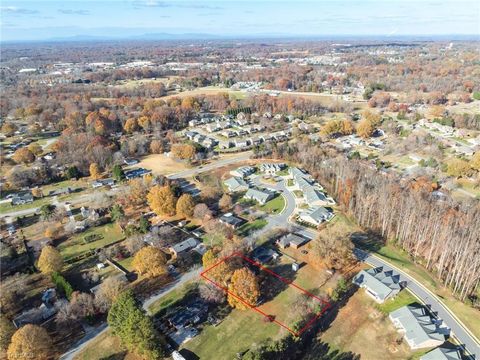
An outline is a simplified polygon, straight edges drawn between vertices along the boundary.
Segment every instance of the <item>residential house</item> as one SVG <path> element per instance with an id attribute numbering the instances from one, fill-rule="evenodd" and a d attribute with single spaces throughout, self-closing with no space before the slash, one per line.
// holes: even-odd
<path id="1" fill-rule="evenodd" d="M 224 181 L 225 186 L 227 186 L 229 192 L 237 192 L 246 191 L 249 189 L 249 185 L 241 177 L 232 177 Z"/>
<path id="2" fill-rule="evenodd" d="M 255 168 L 251 166 L 242 166 L 244 167 L 240 167 L 234 170 L 231 170 L 230 173 L 232 176 L 244 178 L 254 173 L 255 172 Z"/>
<path id="3" fill-rule="evenodd" d="M 24 192 L 20 192 L 13 195 L 11 199 L 11 204 L 14 205 L 21 205 L 29 203 L 32 203 L 34 200 L 33 193 L 32 195 L 31 191 L 26 191 Z"/>
<path id="4" fill-rule="evenodd" d="M 135 178 L 141 177 L 152 172 L 149 170 L 142 168 L 138 168 L 136 169 L 132 169 L 127 171 L 126 170 L 124 174 L 126 179 L 129 180 Z"/>
<path id="5" fill-rule="evenodd" d="M 168 318 L 169 324 L 177 329 L 177 330 L 182 329 L 200 322 L 206 318 L 208 314 L 208 305 L 200 300 L 194 302 L 183 308 L 179 308 L 178 310 L 174 312 L 172 316 Z"/>
<path id="6" fill-rule="evenodd" d="M 106 179 L 103 179 L 92 182 L 92 186 L 93 188 L 97 188 L 105 186 L 112 186 L 115 184 L 115 180 L 110 178 Z"/>
<path id="7" fill-rule="evenodd" d="M 235 229 L 239 227 L 245 223 L 246 221 L 243 219 L 234 215 L 231 213 L 227 213 L 223 215 L 219 218 L 220 222 Z"/>
<path id="8" fill-rule="evenodd" d="M 335 204 L 334 200 L 326 197 L 322 190 L 321 186 L 315 183 L 313 179 L 309 175 L 298 168 L 294 167 L 289 167 L 289 176 L 294 182 L 294 189 L 302 191 L 304 199 L 307 204 L 312 207 L 332 205 Z"/>
<path id="9" fill-rule="evenodd" d="M 283 236 L 275 242 L 280 248 L 284 249 L 289 246 L 293 248 L 297 249 L 305 244 L 310 241 L 310 240 L 299 235 L 292 233 L 288 233 L 288 234 Z"/>
<path id="10" fill-rule="evenodd" d="M 198 244 L 197 240 L 193 238 L 189 238 L 181 242 L 170 247 L 169 250 L 174 256 L 175 257 L 191 249 L 195 248 Z"/>
<path id="11" fill-rule="evenodd" d="M 445 342 L 445 337 L 444 333 L 447 328 L 441 328 L 441 320 L 438 320 L 432 317 L 424 306 L 407 305 L 390 313 L 389 318 L 400 333 L 404 335 L 404 338 L 412 350 L 414 350 L 438 346 Z"/>
<path id="12" fill-rule="evenodd" d="M 261 171 L 266 173 L 272 175 L 286 168 L 286 164 L 282 163 L 264 163 L 260 165 L 260 169 Z"/>
<path id="13" fill-rule="evenodd" d="M 131 166 L 139 163 L 139 161 L 140 160 L 131 158 L 129 159 L 125 159 L 124 162 L 127 166 Z"/>
<path id="14" fill-rule="evenodd" d="M 230 141 L 220 141 L 219 146 L 220 149 L 228 149 L 234 146 L 234 144 Z"/>
<path id="15" fill-rule="evenodd" d="M 251 188 L 245 193 L 244 198 L 256 201 L 257 202 L 262 205 L 263 205 L 270 200 L 274 198 L 275 194 L 271 191 L 264 189 L 255 188 Z"/>
<path id="16" fill-rule="evenodd" d="M 391 270 L 386 270 L 382 267 L 372 268 L 373 269 L 362 270 L 353 278 L 353 282 L 360 287 L 366 289 L 366 293 L 372 297 L 376 302 L 381 303 L 390 298 L 392 298 L 398 294 L 404 286 L 400 280 L 400 276 Z"/>
<path id="17" fill-rule="evenodd" d="M 236 140 L 235 141 L 235 147 L 241 148 L 245 148 L 249 146 L 250 144 L 250 142 L 246 139 L 238 139 Z"/>
<path id="18" fill-rule="evenodd" d="M 220 125 L 217 123 L 211 123 L 207 125 L 206 126 L 206 130 L 211 133 L 214 132 L 218 131 L 222 129 Z"/>
<path id="19" fill-rule="evenodd" d="M 324 222 L 332 219 L 335 214 L 324 207 L 311 207 L 307 210 L 299 212 L 299 220 L 307 223 L 313 225 L 317 226 Z"/>
<path id="20" fill-rule="evenodd" d="M 449 347 L 440 346 L 433 350 L 420 357 L 420 360 L 462 360 L 462 358 L 460 350 L 458 347 L 454 347 L 448 348 Z"/>
<path id="21" fill-rule="evenodd" d="M 268 263 L 273 260 L 276 260 L 279 256 L 279 254 L 275 251 L 269 248 L 261 246 L 257 247 L 253 251 L 251 255 L 254 260 L 260 263 L 264 264 Z"/>
<path id="22" fill-rule="evenodd" d="M 193 141 L 195 136 L 198 134 L 197 132 L 193 131 L 187 131 L 184 133 L 187 138 L 188 139 Z"/>
<path id="23" fill-rule="evenodd" d="M 249 124 L 249 121 L 248 120 L 244 118 L 245 119 L 237 119 L 236 122 L 239 126 L 244 126 Z"/>

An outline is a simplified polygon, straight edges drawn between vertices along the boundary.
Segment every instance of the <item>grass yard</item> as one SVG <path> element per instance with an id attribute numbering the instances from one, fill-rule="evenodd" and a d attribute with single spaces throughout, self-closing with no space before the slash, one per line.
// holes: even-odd
<path id="1" fill-rule="evenodd" d="M 254 232 L 261 229 L 266 226 L 268 222 L 267 221 L 266 219 L 257 219 L 257 220 L 250 222 L 247 223 L 241 226 L 237 230 L 240 236 L 246 236 L 253 232 Z"/>
<path id="2" fill-rule="evenodd" d="M 278 339 L 286 335 L 287 331 L 282 329 L 276 323 L 266 323 L 262 321 L 262 316 L 251 310 L 240 310 L 234 309 L 220 324 L 215 327 L 210 325 L 205 326 L 199 335 L 182 346 L 182 347 L 194 353 L 201 359 L 235 359 L 238 352 L 243 352 L 269 338 L 274 339 Z"/>
<path id="3" fill-rule="evenodd" d="M 132 353 L 128 353 L 126 349 L 122 345 L 119 339 L 113 335 L 110 331 L 106 331 L 95 339 L 95 340 L 82 350 L 78 355 L 74 357 L 74 360 L 98 360 L 102 359 L 121 360 L 141 360 L 141 358 Z"/>
<path id="4" fill-rule="evenodd" d="M 403 289 L 394 299 L 388 300 L 382 304 L 377 304 L 377 308 L 383 313 L 387 315 L 391 312 L 396 310 L 404 306 L 409 305 L 419 301 L 414 296 L 408 289 Z"/>
<path id="5" fill-rule="evenodd" d="M 182 161 L 178 161 L 172 158 L 168 157 L 163 154 L 153 154 L 143 158 L 140 163 L 136 164 L 135 167 L 142 167 L 151 170 L 154 175 L 166 175 L 182 171 L 189 169 L 186 163 Z"/>
<path id="6" fill-rule="evenodd" d="M 17 211 L 31 209 L 35 208 L 40 207 L 43 205 L 50 203 L 52 199 L 48 197 L 44 198 L 41 198 L 37 199 L 30 203 L 19 205 L 13 205 L 9 202 L 0 204 L 0 214 L 4 214 Z"/>
<path id="7" fill-rule="evenodd" d="M 283 197 L 284 196 L 279 195 L 273 199 L 269 201 L 264 205 L 260 207 L 260 210 L 264 211 L 270 214 L 277 214 L 281 212 L 284 209 L 285 205 L 285 201 Z"/>
<path id="8" fill-rule="evenodd" d="M 59 245 L 60 252 L 66 261 L 67 260 L 93 249 L 98 249 L 122 239 L 126 238 L 117 224 L 110 223 L 105 225 L 89 229 L 81 234 L 77 234 Z M 102 238 L 87 244 L 84 240 L 84 238 L 89 235 L 97 235 L 102 236 Z"/>
<path id="9" fill-rule="evenodd" d="M 370 298 L 362 291 L 357 291 L 349 300 L 347 304 L 340 310 L 337 316 L 331 325 L 321 336 L 321 340 L 330 344 L 332 350 L 339 350 L 343 352 L 351 351 L 359 355 L 363 359 L 381 359 L 402 360 L 410 358 L 412 353 L 406 343 L 397 344 L 395 341 L 401 337 L 397 332 L 387 316 L 378 310 L 374 301 Z"/>

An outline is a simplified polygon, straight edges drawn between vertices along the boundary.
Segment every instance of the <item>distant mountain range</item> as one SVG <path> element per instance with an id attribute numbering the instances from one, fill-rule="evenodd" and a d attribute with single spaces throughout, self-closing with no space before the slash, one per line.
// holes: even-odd
<path id="1" fill-rule="evenodd" d="M 401 41 L 444 41 L 479 40 L 479 35 L 459 35 L 455 34 L 451 35 L 385 35 L 384 36 L 374 35 L 302 35 L 267 33 L 263 34 L 233 35 L 218 35 L 202 33 L 162 33 L 155 33 L 111 35 L 96 35 L 80 34 L 72 36 L 56 37 L 40 40 L 2 41 L 6 44 L 10 43 L 67 42 L 85 42 L 108 41 L 176 41 L 199 40 L 252 40 L 259 39 L 263 40 L 268 39 L 315 40 L 331 41 L 338 40 L 364 40 Z"/>

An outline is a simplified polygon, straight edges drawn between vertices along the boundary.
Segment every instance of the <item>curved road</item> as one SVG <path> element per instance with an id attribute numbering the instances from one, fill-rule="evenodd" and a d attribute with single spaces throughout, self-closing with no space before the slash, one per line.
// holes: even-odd
<path id="1" fill-rule="evenodd" d="M 454 335 L 466 348 L 468 352 L 480 359 L 480 346 L 478 341 L 453 313 L 446 307 L 440 299 L 416 280 L 402 271 L 402 270 L 382 259 L 358 248 L 353 251 L 359 260 L 368 264 L 374 267 L 382 266 L 388 270 L 392 270 L 400 274 L 400 281 L 406 281 L 408 289 L 420 300 L 442 319 L 447 326 L 450 327 L 451 331 Z"/>
<path id="2" fill-rule="evenodd" d="M 416 280 L 385 260 L 360 249 L 356 248 L 354 252 L 357 258 L 371 266 L 375 267 L 382 266 L 387 269 L 392 270 L 400 274 L 401 281 L 406 281 L 409 290 L 423 303 L 429 307 L 448 326 L 455 337 L 459 340 L 469 353 L 473 355 L 473 359 L 480 359 L 480 346 L 479 341 L 468 329 L 443 303 L 438 297 Z M 267 184 L 260 181 L 260 177 L 255 177 L 251 180 L 255 185 L 279 191 L 285 200 L 286 206 L 280 214 L 270 216 L 268 223 L 262 230 L 266 231 L 279 226 L 285 226 L 289 221 L 295 209 L 295 197 L 291 192 L 286 189 L 285 181 L 279 182 L 275 184 Z M 298 228 L 295 232 L 313 240 L 316 236 L 316 231 L 296 224 Z"/>

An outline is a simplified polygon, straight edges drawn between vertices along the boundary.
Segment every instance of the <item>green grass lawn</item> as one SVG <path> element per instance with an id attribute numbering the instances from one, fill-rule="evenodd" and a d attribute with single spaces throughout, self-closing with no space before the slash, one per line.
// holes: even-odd
<path id="1" fill-rule="evenodd" d="M 89 229 L 83 233 L 77 234 L 61 244 L 58 247 L 65 260 L 72 258 L 93 249 L 98 249 L 122 239 L 126 238 L 117 224 L 110 223 L 105 225 Z M 97 234 L 103 237 L 101 239 L 88 243 L 84 241 L 85 236 Z"/>
<path id="2" fill-rule="evenodd" d="M 408 289 L 404 289 L 393 299 L 388 300 L 382 304 L 377 304 L 377 308 L 383 313 L 387 314 L 398 309 L 402 307 L 419 301 L 412 295 Z"/>
<path id="3" fill-rule="evenodd" d="M 264 211 L 270 214 L 277 214 L 281 212 L 285 206 L 285 201 L 283 197 L 279 195 L 273 199 L 269 201 L 264 205 L 260 207 L 260 210 Z"/>
<path id="4" fill-rule="evenodd" d="M 276 175 L 279 176 L 285 176 L 289 175 L 289 173 L 288 168 L 286 168 L 282 170 L 277 172 Z"/>
<path id="5" fill-rule="evenodd" d="M 268 224 L 266 219 L 257 219 L 256 221 L 250 222 L 247 223 L 238 228 L 238 234 L 242 236 L 246 236 L 251 233 L 261 229 Z"/>
<path id="6" fill-rule="evenodd" d="M 261 315 L 251 310 L 238 310 L 234 309 L 216 328 L 208 324 L 199 335 L 182 346 L 196 354 L 201 359 L 235 359 L 237 353 L 245 351 L 269 338 L 277 339 L 285 335 L 287 330 L 282 330 L 276 323 L 263 323 Z"/>
<path id="7" fill-rule="evenodd" d="M 290 187 L 294 185 L 294 183 L 293 179 L 288 179 L 287 182 L 287 186 Z"/>

